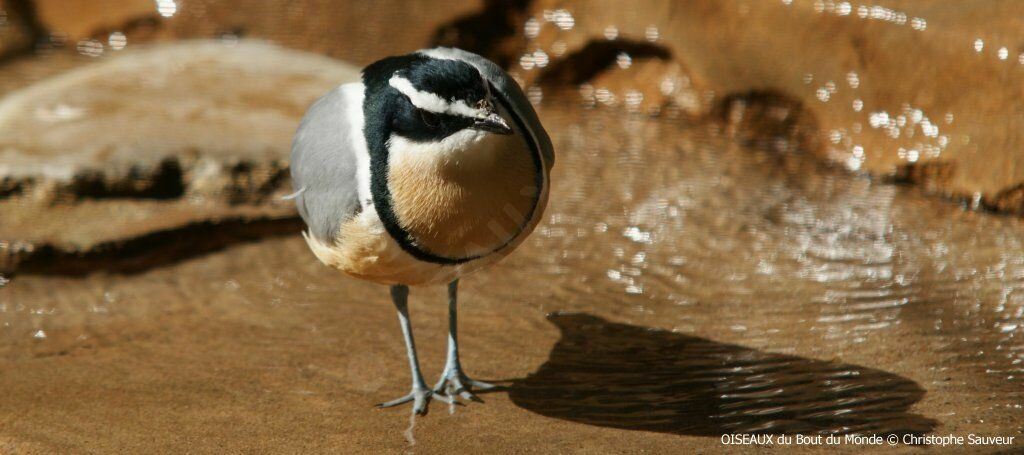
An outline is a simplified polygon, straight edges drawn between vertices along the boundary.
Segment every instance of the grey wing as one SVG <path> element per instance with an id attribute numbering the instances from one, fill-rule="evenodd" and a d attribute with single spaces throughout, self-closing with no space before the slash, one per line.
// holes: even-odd
<path id="1" fill-rule="evenodd" d="M 523 120 L 543 154 L 546 167 L 550 170 L 555 161 L 553 145 L 530 102 L 519 86 L 501 67 L 489 60 L 477 54 L 455 48 L 438 47 L 420 52 L 438 58 L 458 59 L 473 65 L 494 86 L 503 93 L 507 94 L 509 103 L 514 113 Z"/>
<path id="2" fill-rule="evenodd" d="M 292 144 L 291 159 L 291 174 L 293 187 L 296 192 L 294 197 L 299 213 L 314 237 L 324 242 L 333 242 L 339 234 L 341 223 L 359 212 L 356 151 L 353 147 L 353 139 L 362 139 L 361 119 L 347 118 L 349 103 L 362 103 L 344 85 L 324 95 L 313 104 L 303 117 Z"/>

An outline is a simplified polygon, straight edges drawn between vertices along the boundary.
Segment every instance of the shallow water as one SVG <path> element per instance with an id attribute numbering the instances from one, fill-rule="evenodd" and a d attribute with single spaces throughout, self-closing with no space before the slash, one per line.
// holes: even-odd
<path id="1" fill-rule="evenodd" d="M 421 449 L 519 447 L 538 436 L 556 449 L 719 447 L 718 435 L 726 432 L 947 434 L 1024 435 L 1024 340 L 1024 226 L 1018 219 L 971 211 L 910 189 L 826 169 L 777 140 L 771 150 L 740 144 L 730 126 L 573 107 L 574 101 L 547 100 L 540 111 L 558 150 L 551 204 L 535 235 L 501 265 L 463 280 L 463 356 L 470 374 L 507 380 L 508 390 L 483 396 L 488 403 L 460 408 L 448 419 L 440 402 L 413 432 Z M 404 448 L 405 410 L 377 412 L 369 405 L 403 394 L 408 380 L 399 331 L 383 288 L 342 277 L 318 264 L 297 235 L 247 244 L 135 275 L 96 274 L 82 278 L 18 276 L 0 290 L 0 387 L 7 391 L 0 413 L 17 417 L 0 426 L 0 437 L 24 448 L 96 447 L 125 450 L 193 447 L 201 433 L 233 449 Z M 431 378 L 441 370 L 445 321 L 442 289 L 414 290 L 412 309 L 425 369 Z"/>
<path id="2" fill-rule="evenodd" d="M 44 55 L 4 61 L 0 94 L 115 54 L 115 33 L 132 49 L 148 41 L 178 38 L 258 38 L 363 64 L 434 41 L 473 44 L 504 58 L 539 107 L 558 152 L 551 203 L 534 236 L 502 264 L 462 280 L 460 317 L 463 363 L 471 375 L 507 386 L 478 403 L 452 409 L 435 401 L 430 415 L 410 422 L 404 409 L 377 411 L 371 405 L 405 394 L 409 381 L 404 346 L 385 288 L 343 277 L 318 263 L 297 233 L 240 244 L 183 259 L 184 243 L 160 235 L 159 261 L 130 258 L 81 277 L 22 274 L 0 283 L 0 452 L 399 452 L 701 452 L 722 450 L 721 433 L 955 435 L 1016 436 L 1015 450 L 1024 446 L 1024 220 L 975 211 L 901 187 L 818 165 L 822 156 L 853 170 L 884 171 L 897 165 L 953 158 L 955 184 L 937 192 L 999 191 L 1015 174 L 1020 68 L 1016 3 L 879 0 L 874 5 L 826 1 L 652 2 L 624 12 L 618 2 L 489 2 L 483 10 L 467 2 L 157 2 L 160 23 L 135 23 L 69 44 L 80 56 L 39 46 Z M 820 128 L 818 158 L 791 137 L 774 137 L 733 113 L 725 123 L 636 114 L 671 98 L 692 116 L 754 88 L 804 108 Z M 411 304 L 421 361 L 430 382 L 443 367 L 446 320 L 443 288 L 414 289 Z M 569 98 L 546 86 L 542 74 L 559 66 L 584 81 Z M 606 68 L 572 71 L 594 42 L 615 58 Z M 89 267 L 87 259 L 44 269 L 57 272 Z M 107 273 L 142 263 L 148 268 L 133 274 Z"/>

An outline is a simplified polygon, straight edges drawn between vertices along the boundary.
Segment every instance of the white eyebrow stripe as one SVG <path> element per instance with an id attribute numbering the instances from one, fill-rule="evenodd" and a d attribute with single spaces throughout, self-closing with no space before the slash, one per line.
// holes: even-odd
<path id="1" fill-rule="evenodd" d="M 393 76 L 389 81 L 389 85 L 393 87 L 409 98 L 413 105 L 421 109 L 437 113 L 445 113 L 449 108 L 449 103 L 444 100 L 435 94 L 417 90 L 408 79 L 400 76 Z"/>
<path id="2" fill-rule="evenodd" d="M 389 80 L 389 84 L 403 94 L 408 97 L 411 103 L 418 108 L 428 111 L 441 114 L 450 114 L 459 115 L 472 118 L 483 117 L 487 115 L 486 110 L 473 108 L 468 105 L 462 100 L 451 102 L 446 101 L 437 95 L 433 93 L 417 90 L 408 79 L 396 75 Z"/>
<path id="3" fill-rule="evenodd" d="M 483 109 L 476 109 L 469 106 L 462 100 L 458 100 L 449 105 L 449 113 L 460 115 L 472 118 L 482 118 L 487 116 L 489 114 Z"/>

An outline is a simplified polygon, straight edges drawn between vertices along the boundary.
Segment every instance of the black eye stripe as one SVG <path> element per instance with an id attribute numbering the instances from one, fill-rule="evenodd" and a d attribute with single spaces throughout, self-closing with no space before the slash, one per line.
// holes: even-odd
<path id="1" fill-rule="evenodd" d="M 463 119 L 467 119 L 467 117 L 452 114 L 444 113 L 439 113 L 431 111 L 425 109 L 415 108 L 421 114 L 421 118 L 425 116 L 430 117 L 436 122 L 455 122 Z"/>
<path id="2" fill-rule="evenodd" d="M 421 121 L 427 126 L 431 128 L 436 128 L 441 126 L 441 120 L 437 115 L 432 112 L 421 109 L 418 109 L 420 116 Z"/>
<path id="3" fill-rule="evenodd" d="M 410 103 L 399 109 L 390 129 L 395 132 L 411 140 L 419 142 L 438 141 L 466 128 L 472 126 L 474 120 L 466 117 L 444 113 L 438 113 L 417 108 Z"/>
<path id="4" fill-rule="evenodd" d="M 416 110 L 422 124 L 440 135 L 435 134 L 434 137 L 441 138 L 445 137 L 469 126 L 473 123 L 473 120 L 466 117 L 452 114 L 440 113 L 417 108 Z"/>

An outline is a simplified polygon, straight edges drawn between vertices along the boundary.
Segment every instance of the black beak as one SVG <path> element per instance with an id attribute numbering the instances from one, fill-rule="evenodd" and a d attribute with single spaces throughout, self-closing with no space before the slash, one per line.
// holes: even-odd
<path id="1" fill-rule="evenodd" d="M 479 130 L 504 135 L 509 135 L 513 133 L 513 131 L 502 117 L 496 113 L 492 113 L 484 118 L 477 119 L 472 127 Z"/>

